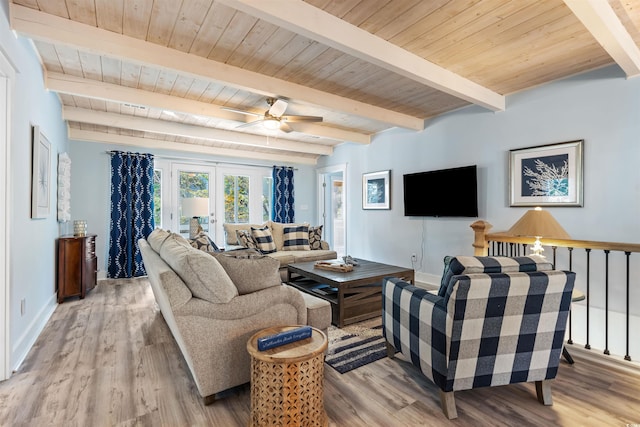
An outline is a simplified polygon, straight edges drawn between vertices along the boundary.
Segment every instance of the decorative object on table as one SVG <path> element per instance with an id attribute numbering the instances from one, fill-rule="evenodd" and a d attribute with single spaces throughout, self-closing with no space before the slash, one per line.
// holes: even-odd
<path id="1" fill-rule="evenodd" d="M 74 223 L 74 236 L 86 236 L 87 232 L 87 221 L 85 220 L 75 220 Z"/>
<path id="2" fill-rule="evenodd" d="M 583 202 L 583 140 L 510 150 L 510 206 L 582 206 Z"/>
<path id="3" fill-rule="evenodd" d="M 265 336 L 257 339 L 257 346 L 259 351 L 264 351 L 306 339 L 312 336 L 312 328 L 309 326 L 303 326 L 298 328 L 288 330 L 276 333 L 272 335 Z"/>
<path id="4" fill-rule="evenodd" d="M 357 260 L 351 257 L 350 255 L 345 255 L 347 256 L 343 256 L 343 260 L 345 264 L 355 266 L 359 265 L 358 264 Z"/>
<path id="5" fill-rule="evenodd" d="M 570 239 L 569 235 L 548 211 L 538 207 L 532 210 L 528 210 L 507 232 L 507 235 L 529 237 L 535 237 L 535 242 L 531 249 L 533 255 L 544 257 L 541 253 L 544 251 L 540 239 L 544 237 L 551 240 L 558 239 Z"/>
<path id="6" fill-rule="evenodd" d="M 189 228 L 189 238 L 192 239 L 196 237 L 201 229 L 200 222 L 200 217 L 209 217 L 209 198 L 203 197 L 193 197 L 189 198 L 181 198 L 182 215 L 188 218 L 190 217 Z"/>
<path id="7" fill-rule="evenodd" d="M 363 209 L 390 209 L 390 170 L 374 172 L 363 174 Z"/>
<path id="8" fill-rule="evenodd" d="M 336 261 L 316 261 L 314 267 L 325 270 L 340 272 L 348 272 L 353 271 L 353 265 L 346 264 L 342 262 Z"/>
<path id="9" fill-rule="evenodd" d="M 71 159 L 67 153 L 60 153 L 58 156 L 58 176 L 57 180 L 58 184 L 57 197 L 57 218 L 59 222 L 68 222 L 71 218 L 71 207 L 70 203 L 71 187 Z"/>
<path id="10" fill-rule="evenodd" d="M 35 125 L 32 128 L 32 195 L 31 218 L 44 218 L 48 216 L 50 212 L 50 190 L 51 168 L 51 145 L 49 141 L 41 131 L 39 126 Z"/>

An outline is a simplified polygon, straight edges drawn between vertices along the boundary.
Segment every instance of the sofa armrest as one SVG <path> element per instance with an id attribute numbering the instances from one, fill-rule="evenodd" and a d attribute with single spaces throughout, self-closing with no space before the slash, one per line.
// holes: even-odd
<path id="1" fill-rule="evenodd" d="M 174 311 L 175 316 L 198 316 L 218 320 L 234 320 L 246 318 L 262 312 L 278 304 L 284 304 L 294 306 L 298 314 L 297 324 L 306 324 L 307 316 L 305 303 L 300 291 L 285 285 L 271 287 L 255 292 L 234 297 L 229 303 L 223 304 L 216 304 L 197 298 L 193 298 L 177 310 Z"/>

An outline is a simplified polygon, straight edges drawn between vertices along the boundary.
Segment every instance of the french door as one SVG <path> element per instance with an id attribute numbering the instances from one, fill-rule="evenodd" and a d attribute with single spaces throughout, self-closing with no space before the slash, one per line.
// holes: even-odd
<path id="1" fill-rule="evenodd" d="M 189 164 L 173 163 L 171 167 L 171 205 L 169 222 L 172 230 L 175 230 L 185 238 L 189 238 L 191 220 L 195 219 L 212 240 L 216 240 L 216 225 L 217 220 L 215 212 L 215 180 L 216 174 L 215 167 Z"/>

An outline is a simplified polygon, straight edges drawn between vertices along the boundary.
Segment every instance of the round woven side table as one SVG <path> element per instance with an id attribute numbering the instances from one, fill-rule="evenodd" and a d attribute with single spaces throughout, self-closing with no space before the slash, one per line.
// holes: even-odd
<path id="1" fill-rule="evenodd" d="M 321 331 L 312 327 L 312 337 L 264 351 L 258 351 L 257 340 L 262 337 L 297 328 L 300 326 L 282 326 L 264 329 L 252 336 L 246 345 L 251 358 L 251 412 L 248 425 L 252 427 L 263 426 L 328 426 L 328 419 L 324 407 L 323 383 L 324 377 L 324 352 L 328 345 L 327 336 Z"/>

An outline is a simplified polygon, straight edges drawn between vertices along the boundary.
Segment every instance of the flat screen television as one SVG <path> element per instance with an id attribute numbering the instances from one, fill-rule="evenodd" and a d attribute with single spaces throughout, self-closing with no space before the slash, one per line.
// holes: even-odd
<path id="1" fill-rule="evenodd" d="M 476 165 L 408 174 L 403 176 L 404 192 L 404 216 L 449 217 L 478 217 L 477 190 L 477 169 Z"/>

